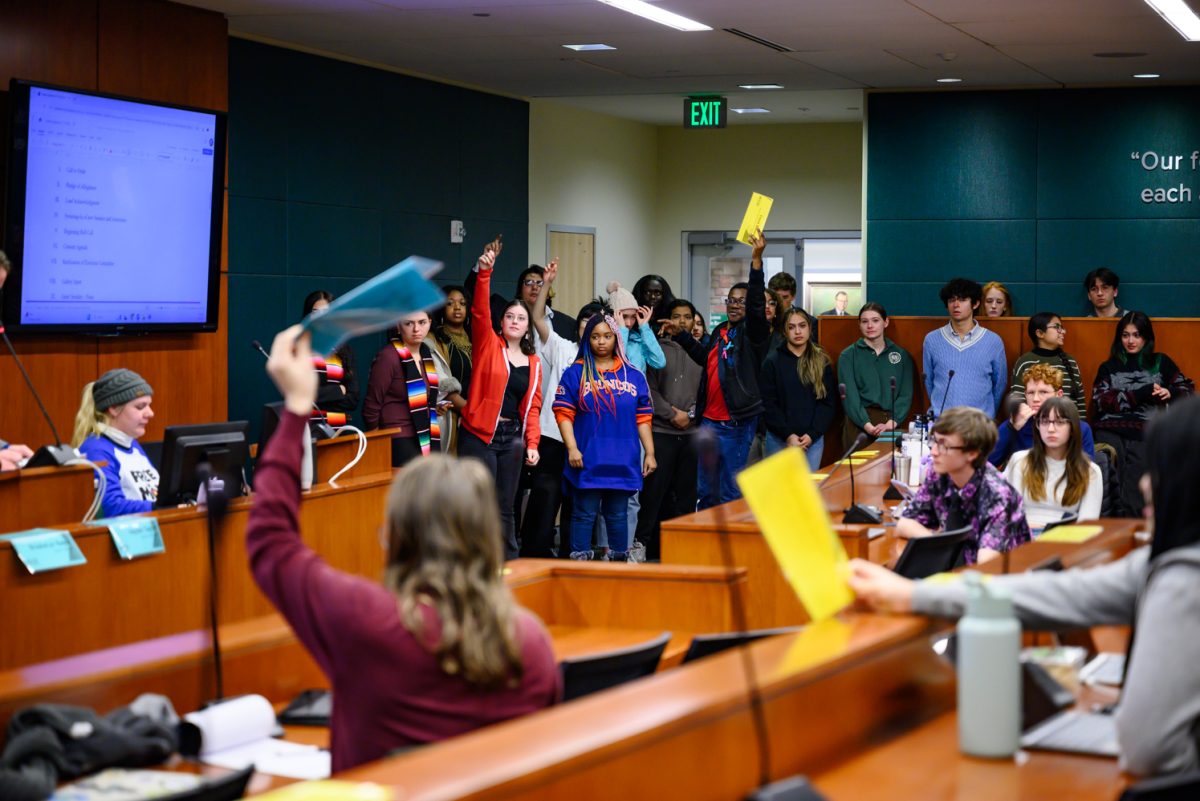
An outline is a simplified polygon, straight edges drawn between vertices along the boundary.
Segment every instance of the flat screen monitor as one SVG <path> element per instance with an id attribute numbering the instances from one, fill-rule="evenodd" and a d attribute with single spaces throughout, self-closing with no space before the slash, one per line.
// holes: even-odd
<path id="1" fill-rule="evenodd" d="M 4 318 L 10 330 L 22 332 L 119 334 L 155 331 L 214 331 L 217 327 L 225 150 L 226 114 L 14 80 L 10 83 L 10 124 L 4 246 L 15 268 L 5 287 Z"/>
<path id="2" fill-rule="evenodd" d="M 231 498 L 242 495 L 244 490 L 243 470 L 248 458 L 247 434 L 249 421 L 231 421 L 222 423 L 172 426 L 166 428 L 162 449 L 158 503 L 159 507 L 169 507 L 196 500 L 201 481 L 200 465 L 209 464 L 209 475 L 222 479 L 224 495 Z"/>

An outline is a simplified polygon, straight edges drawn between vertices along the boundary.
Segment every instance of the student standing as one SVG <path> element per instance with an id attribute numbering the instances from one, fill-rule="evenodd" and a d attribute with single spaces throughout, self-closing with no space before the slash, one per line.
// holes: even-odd
<path id="1" fill-rule="evenodd" d="M 938 530 L 951 531 L 968 526 L 973 531 L 964 551 L 965 563 L 973 564 L 987 560 L 1030 540 L 1030 531 L 1026 519 L 1021 496 L 986 459 L 996 440 L 996 429 L 989 417 L 977 409 L 966 407 L 956 407 L 945 410 L 934 425 L 931 440 L 932 467 L 897 524 L 896 535 L 907 539 L 928 536 Z"/>
<path id="2" fill-rule="evenodd" d="M 155 507 L 159 483 L 159 474 L 138 441 L 145 433 L 146 427 L 155 414 L 151 407 L 153 389 L 139 374 L 124 368 L 110 370 L 84 387 L 80 407 L 77 412 L 71 444 L 92 462 L 107 462 L 101 469 L 106 479 L 106 487 L 102 502 L 102 516 L 109 517 L 151 511 Z"/>
<path id="3" fill-rule="evenodd" d="M 1015 452 L 1033 448 L 1036 428 L 1033 421 L 1045 401 L 1055 397 L 1064 397 L 1061 372 L 1051 365 L 1038 363 L 1028 367 L 1023 373 L 1022 398 L 1010 397 L 1011 415 L 999 426 L 997 442 L 988 458 L 989 462 L 999 468 L 1003 466 Z M 1088 458 L 1095 460 L 1093 433 L 1087 422 L 1081 421 L 1081 447 Z"/>
<path id="4" fill-rule="evenodd" d="M 1081 374 L 1077 361 L 1064 351 L 1065 336 L 1066 330 L 1059 315 L 1051 312 L 1039 312 L 1030 318 L 1027 329 L 1034 348 L 1017 359 L 1013 366 L 1011 394 L 1020 400 L 1024 400 L 1024 373 L 1031 366 L 1038 363 L 1047 364 L 1058 370 L 1062 376 L 1062 394 L 1074 402 L 1081 418 L 1087 415 L 1086 402 Z"/>
<path id="5" fill-rule="evenodd" d="M 635 300 L 639 307 L 646 307 L 652 309 L 651 323 L 657 325 L 658 321 L 667 315 L 670 304 L 676 299 L 669 284 L 663 276 L 654 274 L 641 276 L 634 285 L 632 291 Z"/>
<path id="6" fill-rule="evenodd" d="M 1136 548 L 1120 560 L 1097 567 L 1054 571 L 1035 571 L 991 577 L 991 586 L 1009 592 L 1016 615 L 1026 628 L 1059 631 L 1106 625 L 1133 627 L 1120 701 L 1115 716 L 1121 770 L 1140 775 L 1179 773 L 1200 768 L 1200 746 L 1195 735 L 1200 719 L 1200 655 L 1200 532 L 1200 493 L 1196 492 L 1196 477 L 1200 472 L 1200 401 L 1187 398 L 1150 424 L 1146 450 L 1148 471 L 1140 483 L 1153 540 L 1149 547 Z M 958 617 L 966 611 L 967 593 L 963 582 L 909 581 L 881 566 L 858 559 L 851 561 L 850 586 L 864 603 L 878 610 L 896 613 L 914 612 L 940 617 Z"/>
<path id="7" fill-rule="evenodd" d="M 527 308 L 531 308 L 536 299 L 537 294 L 544 284 L 544 267 L 531 263 L 518 277 L 514 294 L 510 300 L 497 293 L 490 295 L 489 302 L 494 329 L 499 334 L 499 326 L 506 309 L 511 305 L 512 300 L 519 300 L 524 302 Z M 547 316 L 553 328 L 563 337 L 572 341 L 578 336 L 576 321 L 569 314 L 555 310 L 552 306 L 552 294 L 547 307 Z M 474 268 L 468 275 L 465 282 L 467 293 L 473 297 L 480 291 L 478 284 L 478 269 Z"/>
<path id="8" fill-rule="evenodd" d="M 1036 431 L 1031 449 L 1018 452 L 1010 459 L 1004 473 L 1005 478 L 1022 496 L 1028 522 L 1031 528 L 1040 529 L 1073 513 L 1080 520 L 1094 520 L 1100 516 L 1103 493 L 1103 480 L 1100 467 L 1083 453 L 1079 415 L 1072 402 L 1062 397 L 1050 397 L 1042 404 L 1030 427 Z"/>
<path id="9" fill-rule="evenodd" d="M 1110 351 L 1110 359 L 1100 365 L 1093 387 L 1093 404 L 1096 437 L 1116 448 L 1120 482 L 1120 500 L 1123 514 L 1139 516 L 1142 502 L 1137 485 L 1144 470 L 1143 433 L 1152 415 L 1172 402 L 1194 394 L 1194 385 L 1168 355 L 1155 352 L 1155 337 L 1151 319 L 1142 312 L 1132 311 L 1123 315 L 1117 325 Z"/>
<path id="10" fill-rule="evenodd" d="M 629 548 L 628 507 L 630 496 L 641 489 L 643 477 L 656 470 L 651 425 L 652 406 L 645 377 L 621 358 L 615 319 L 596 315 L 585 326 L 575 363 L 564 372 L 557 389 L 553 406 L 569 459 L 564 479 L 571 484 L 574 493 L 571 526 L 571 559 L 593 559 L 591 545 L 593 528 L 598 515 L 603 515 L 607 528 L 610 561 L 627 561 Z M 639 441 L 645 456 L 639 460 Z"/>
<path id="11" fill-rule="evenodd" d="M 349 344 L 343 344 L 327 356 L 314 355 L 314 367 L 320 379 L 313 418 L 327 423 L 335 428 L 347 425 L 350 417 L 358 407 L 360 390 L 357 378 L 355 353 Z M 314 312 L 323 312 L 335 298 L 329 291 L 315 290 L 306 297 L 302 309 L 302 320 Z"/>
<path id="12" fill-rule="evenodd" d="M 688 300 L 676 299 L 668 307 L 667 314 L 661 321 L 660 343 L 666 359 L 666 367 L 649 370 L 647 377 L 653 408 L 652 433 L 657 469 L 645 478 L 640 495 L 641 505 L 634 539 L 645 544 L 647 560 L 660 559 L 660 525 L 662 521 L 694 512 L 696 507 L 697 461 L 692 435 L 697 424 L 695 412 L 704 369 L 686 354 L 681 337 L 689 337 L 696 311 Z"/>
<path id="13" fill-rule="evenodd" d="M 538 618 L 517 605 L 502 576 L 503 549 L 492 478 L 481 464 L 435 454 L 398 473 L 389 492 L 385 517 L 386 565 L 382 583 L 333 569 L 302 541 L 299 528 L 301 442 L 305 418 L 317 391 L 308 338 L 296 326 L 276 336 L 267 369 L 283 394 L 286 410 L 256 469 L 254 499 L 245 536 L 250 565 L 256 584 L 283 615 L 330 682 L 335 700 L 331 724 L 334 773 L 383 757 L 396 749 L 437 741 L 549 706 L 561 695 L 561 680 L 549 636 Z"/>
<path id="14" fill-rule="evenodd" d="M 752 249 L 749 282 L 735 284 L 729 291 L 726 301 L 727 320 L 713 330 L 707 348 L 693 342 L 684 345 L 691 357 L 705 368 L 697 409 L 701 427 L 711 430 L 718 443 L 717 484 L 713 485 L 710 471 L 701 471 L 698 477 L 699 508 L 703 509 L 742 497 L 734 477 L 745 465 L 763 406 L 759 386 L 759 376 L 763 349 L 769 337 L 764 305 L 765 298 L 762 254 L 767 242 L 760 231 L 751 239 Z"/>
<path id="15" fill-rule="evenodd" d="M 949 314 L 949 323 L 925 336 L 923 347 L 924 383 L 935 417 L 950 407 L 966 406 L 978 409 L 990 417 L 995 417 L 1007 387 L 1009 375 L 1003 343 L 997 334 L 980 326 L 975 317 L 981 301 L 982 289 L 978 283 L 964 278 L 955 278 L 941 288 L 940 297 Z"/>
<path id="16" fill-rule="evenodd" d="M 841 353 L 838 360 L 838 381 L 846 386 L 843 444 L 852 443 L 862 431 L 873 439 L 897 428 L 907 417 L 912 405 L 914 364 L 909 354 L 884 335 L 890 322 L 885 308 L 878 303 L 870 302 L 863 305 L 859 313 L 859 325 L 862 336 Z M 894 402 L 892 385 L 895 380 Z"/>
<path id="17" fill-rule="evenodd" d="M 992 281 L 982 286 L 982 306 L 985 317 L 1001 317 L 1013 315 L 1013 306 L 1011 296 L 1006 286 L 1000 282 Z"/>
<path id="18" fill-rule="evenodd" d="M 392 467 L 402 467 L 416 457 L 440 450 L 441 424 L 439 416 L 439 376 L 430 346 L 425 342 L 431 323 L 429 314 L 421 310 L 400 320 L 392 339 L 376 355 L 370 371 L 363 412 L 366 429 L 397 428 L 391 440 Z"/>
<path id="19" fill-rule="evenodd" d="M 515 527 L 514 503 L 522 463 L 537 465 L 540 436 L 539 417 L 542 405 L 541 364 L 535 353 L 529 307 L 521 300 L 510 301 L 504 310 L 499 335 L 492 326 L 489 290 L 494 264 L 502 248 L 498 240 L 489 244 L 476 263 L 477 282 L 472 304 L 472 344 L 473 366 L 470 395 L 462 412 L 458 451 L 459 456 L 480 459 L 495 478 L 506 558 L 516 558 L 520 552 Z"/>
<path id="20" fill-rule="evenodd" d="M 763 364 L 761 388 L 767 432 L 765 446 L 766 455 L 770 456 L 786 447 L 799 447 L 805 451 L 810 469 L 815 471 L 820 467 L 823 450 L 823 439 L 835 415 L 837 386 L 830 360 L 820 346 L 809 340 L 810 330 L 807 318 L 801 310 L 790 309 L 782 315 L 786 341 L 772 352 Z"/>
<path id="21" fill-rule="evenodd" d="M 465 407 L 472 369 L 470 335 L 467 322 L 470 305 L 465 288 L 458 286 L 449 286 L 444 289 L 446 300 L 444 308 L 434 313 L 431 329 L 433 336 L 431 343 L 436 358 L 448 368 L 448 374 L 439 369 L 440 395 L 450 402 L 439 407 L 442 413 L 442 451 L 446 453 L 457 453 L 458 429 L 461 411 Z"/>
<path id="22" fill-rule="evenodd" d="M 1110 269 L 1102 267 L 1091 271 L 1084 278 L 1083 284 L 1088 298 L 1090 308 L 1087 317 L 1099 317 L 1120 318 L 1125 312 L 1116 305 L 1116 299 L 1119 294 L 1119 276 Z"/>

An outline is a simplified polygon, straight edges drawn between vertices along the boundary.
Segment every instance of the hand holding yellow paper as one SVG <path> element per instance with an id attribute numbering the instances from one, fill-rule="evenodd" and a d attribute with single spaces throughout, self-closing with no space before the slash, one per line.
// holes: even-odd
<path id="1" fill-rule="evenodd" d="M 824 503 L 810 474 L 805 454 L 798 448 L 786 448 L 775 455 L 741 472 L 737 481 L 783 573 L 815 623 L 826 619 L 852 602 L 854 597 L 845 579 L 848 561 L 844 548 L 832 528 Z"/>
<path id="2" fill-rule="evenodd" d="M 759 193 L 753 192 L 747 210 L 737 236 L 737 241 L 749 245 L 751 236 L 755 235 L 758 231 L 765 231 L 767 218 L 773 205 L 773 199 Z"/>

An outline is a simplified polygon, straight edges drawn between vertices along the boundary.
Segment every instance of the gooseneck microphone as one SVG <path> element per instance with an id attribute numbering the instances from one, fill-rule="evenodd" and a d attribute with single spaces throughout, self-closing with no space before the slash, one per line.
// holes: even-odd
<path id="1" fill-rule="evenodd" d="M 30 377 L 7 335 L 2 321 L 0 321 L 0 335 L 20 371 L 52 434 L 55 444 L 42 446 L 29 459 L 25 466 L 31 468 L 53 466 L 64 466 L 69 462 L 78 458 L 73 448 L 68 445 L 64 445 L 51 418 Z"/>
<path id="2" fill-rule="evenodd" d="M 861 447 L 870 438 L 866 432 L 861 432 L 847 452 L 839 462 L 847 462 L 849 467 L 851 491 L 851 504 L 845 511 L 842 522 L 846 524 L 856 523 L 879 524 L 883 521 L 881 514 L 870 507 L 856 503 L 856 490 L 854 476 L 854 463 L 850 455 Z"/>
<path id="3" fill-rule="evenodd" d="M 936 412 L 933 416 L 935 418 L 939 417 L 945 410 L 945 405 L 948 398 L 948 394 L 950 386 L 955 375 L 955 370 L 952 369 L 948 371 L 948 379 L 943 394 L 941 405 L 937 410 L 932 410 Z"/>
<path id="4" fill-rule="evenodd" d="M 256 339 L 251 342 L 253 348 L 259 352 L 266 358 L 269 360 L 270 354 L 266 351 L 262 345 L 259 340 Z"/>
<path id="5" fill-rule="evenodd" d="M 896 419 L 895 413 L 897 390 L 897 381 L 893 374 L 889 379 L 891 394 L 891 406 L 888 418 L 897 426 L 892 430 L 891 473 L 892 480 L 899 478 L 896 474 L 896 458 L 897 442 L 899 438 L 899 423 Z M 886 500 L 903 500 L 902 494 L 889 482 L 889 486 L 883 497 Z"/>

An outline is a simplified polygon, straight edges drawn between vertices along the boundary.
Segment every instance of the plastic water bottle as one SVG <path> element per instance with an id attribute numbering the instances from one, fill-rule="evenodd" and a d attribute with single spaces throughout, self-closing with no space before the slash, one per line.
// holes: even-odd
<path id="1" fill-rule="evenodd" d="M 1012 756 L 1019 747 L 1021 708 L 1020 626 L 1014 615 L 1011 596 L 1002 589 L 987 586 L 979 573 L 969 572 L 964 575 L 968 593 L 967 612 L 957 624 L 958 719 L 960 751 L 971 756 L 1000 758 Z"/>

